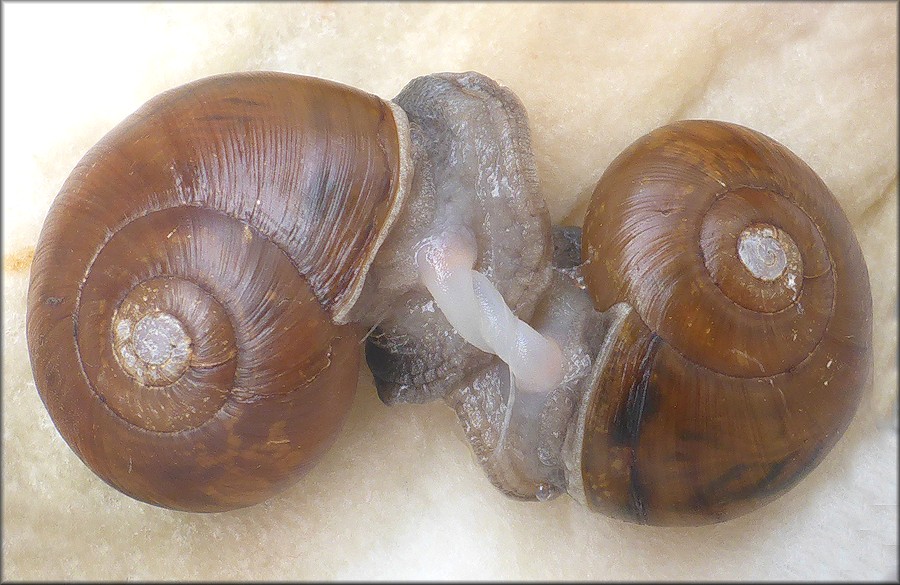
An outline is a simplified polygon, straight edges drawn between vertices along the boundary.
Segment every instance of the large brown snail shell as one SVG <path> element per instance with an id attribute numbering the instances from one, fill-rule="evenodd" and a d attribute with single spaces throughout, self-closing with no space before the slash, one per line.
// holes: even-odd
<path id="1" fill-rule="evenodd" d="M 825 184 L 804 162 L 782 145 L 764 135 L 735 124 L 693 120 L 666 125 L 637 140 L 612 163 L 597 184 L 584 225 L 583 276 L 599 311 L 624 301 L 628 306 L 602 372 L 585 406 L 581 466 L 586 503 L 592 508 L 631 521 L 656 524 L 704 524 L 731 518 L 768 502 L 798 482 L 827 454 L 849 424 L 871 373 L 871 296 L 865 262 L 849 222 Z"/>
<path id="2" fill-rule="evenodd" d="M 154 98 L 110 132 L 80 161 L 51 207 L 36 248 L 28 296 L 27 339 L 37 388 L 59 432 L 83 461 L 106 482 L 132 497 L 161 506 L 190 511 L 224 511 L 260 502 L 296 480 L 333 441 L 351 404 L 357 381 L 361 332 L 358 326 L 340 324 L 357 297 L 369 264 L 391 223 L 402 190 L 401 137 L 393 107 L 375 96 L 333 82 L 287 74 L 250 73 L 216 76 L 184 85 Z"/>

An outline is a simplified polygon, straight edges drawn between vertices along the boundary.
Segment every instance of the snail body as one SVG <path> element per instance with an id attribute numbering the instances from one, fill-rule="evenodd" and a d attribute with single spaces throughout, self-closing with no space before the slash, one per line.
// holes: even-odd
<path id="1" fill-rule="evenodd" d="M 129 117 L 89 152 L 68 179 L 45 221 L 32 268 L 27 320 L 29 350 L 39 393 L 63 438 L 92 470 L 115 488 L 147 503 L 190 511 L 220 511 L 259 503 L 297 480 L 334 440 L 354 395 L 361 342 L 380 397 L 386 404 L 442 400 L 456 411 L 478 460 L 495 486 L 514 499 L 544 501 L 566 492 L 592 509 L 628 520 L 656 524 L 700 524 L 724 520 L 764 504 L 793 485 L 825 455 L 850 421 L 871 368 L 871 302 L 865 265 L 847 220 L 821 180 L 786 148 L 751 130 L 724 123 L 689 121 L 658 129 L 625 151 L 600 179 L 582 231 L 551 226 L 535 170 L 525 109 L 512 92 L 480 74 L 435 74 L 414 79 L 391 101 L 325 80 L 284 74 L 233 74 L 207 78 L 160 95 Z"/>

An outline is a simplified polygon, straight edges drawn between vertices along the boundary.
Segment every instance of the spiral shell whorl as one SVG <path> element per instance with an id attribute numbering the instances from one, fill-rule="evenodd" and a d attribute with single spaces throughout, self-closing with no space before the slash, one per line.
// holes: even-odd
<path id="1" fill-rule="evenodd" d="M 399 198 L 399 145 L 390 107 L 375 97 L 325 81 L 280 74 L 236 74 L 205 79 L 157 96 L 116 128 L 85 156 L 64 186 L 48 215 L 36 252 L 29 292 L 28 340 L 37 387 L 59 431 L 80 457 L 104 480 L 133 497 L 161 506 L 194 511 L 226 510 L 260 502 L 295 481 L 332 443 L 352 401 L 357 379 L 361 331 L 354 325 L 335 325 L 333 316 L 351 303 Z"/>
<path id="2" fill-rule="evenodd" d="M 751 509 L 785 491 L 816 465 L 850 422 L 871 369 L 871 301 L 865 264 L 849 222 L 825 185 L 806 164 L 777 142 L 741 126 L 713 121 L 683 121 L 660 128 L 635 142 L 615 160 L 598 183 L 584 226 L 585 281 L 600 311 L 622 301 L 634 308 L 623 328 L 623 346 L 609 360 L 588 409 L 582 470 L 591 505 L 640 522 L 674 524 L 719 521 Z"/>

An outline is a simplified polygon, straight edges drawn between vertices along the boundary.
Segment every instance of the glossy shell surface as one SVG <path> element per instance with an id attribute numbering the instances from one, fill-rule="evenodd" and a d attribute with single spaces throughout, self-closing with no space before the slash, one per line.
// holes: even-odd
<path id="1" fill-rule="evenodd" d="M 88 466 L 115 488 L 151 504 L 193 511 L 216 511 L 246 506 L 265 499 L 296 480 L 332 442 L 350 406 L 357 381 L 361 332 L 354 326 L 334 324 L 355 300 L 368 266 L 390 225 L 400 191 L 400 141 L 392 107 L 375 96 L 332 82 L 287 74 L 249 73 L 211 77 L 176 88 L 154 98 L 112 130 L 79 162 L 50 209 L 34 257 L 28 298 L 27 339 L 38 391 L 61 435 Z"/>
<path id="2" fill-rule="evenodd" d="M 632 307 L 586 408 L 582 463 L 585 497 L 590 507 L 628 520 L 654 524 L 703 524 L 724 520 L 756 508 L 787 490 L 815 467 L 848 426 L 871 374 L 871 297 L 866 266 L 851 226 L 828 188 L 808 166 L 781 144 L 755 131 L 730 123 L 693 120 L 666 125 L 637 140 L 611 164 L 597 186 L 584 224 L 584 278 L 599 311 L 621 301 Z"/>

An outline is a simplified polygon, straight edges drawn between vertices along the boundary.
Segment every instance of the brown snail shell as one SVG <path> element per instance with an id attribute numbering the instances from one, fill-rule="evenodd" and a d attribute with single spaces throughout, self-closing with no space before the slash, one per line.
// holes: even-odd
<path id="1" fill-rule="evenodd" d="M 226 74 L 193 82 L 157 96 L 115 128 L 82 159 L 55 200 L 43 228 L 32 265 L 27 314 L 28 345 L 38 391 L 62 437 L 94 472 L 115 488 L 145 502 L 181 510 L 216 511 L 258 503 L 293 482 L 331 444 L 351 404 L 358 376 L 360 327 L 341 324 L 360 291 L 368 266 L 389 227 L 403 190 L 402 113 L 375 96 L 332 82 L 285 73 Z"/>
<path id="2" fill-rule="evenodd" d="M 702 524 L 725 520 L 761 506 L 796 484 L 825 456 L 849 424 L 872 370 L 872 308 L 866 265 L 851 226 L 824 182 L 802 161 L 778 142 L 750 129 L 723 122 L 691 120 L 669 124 L 637 140 L 612 163 L 597 184 L 584 225 L 582 273 L 598 310 L 604 311 L 623 301 L 627 305 L 604 367 L 585 405 L 581 466 L 585 501 L 591 508 L 632 521 L 656 524 Z"/>

